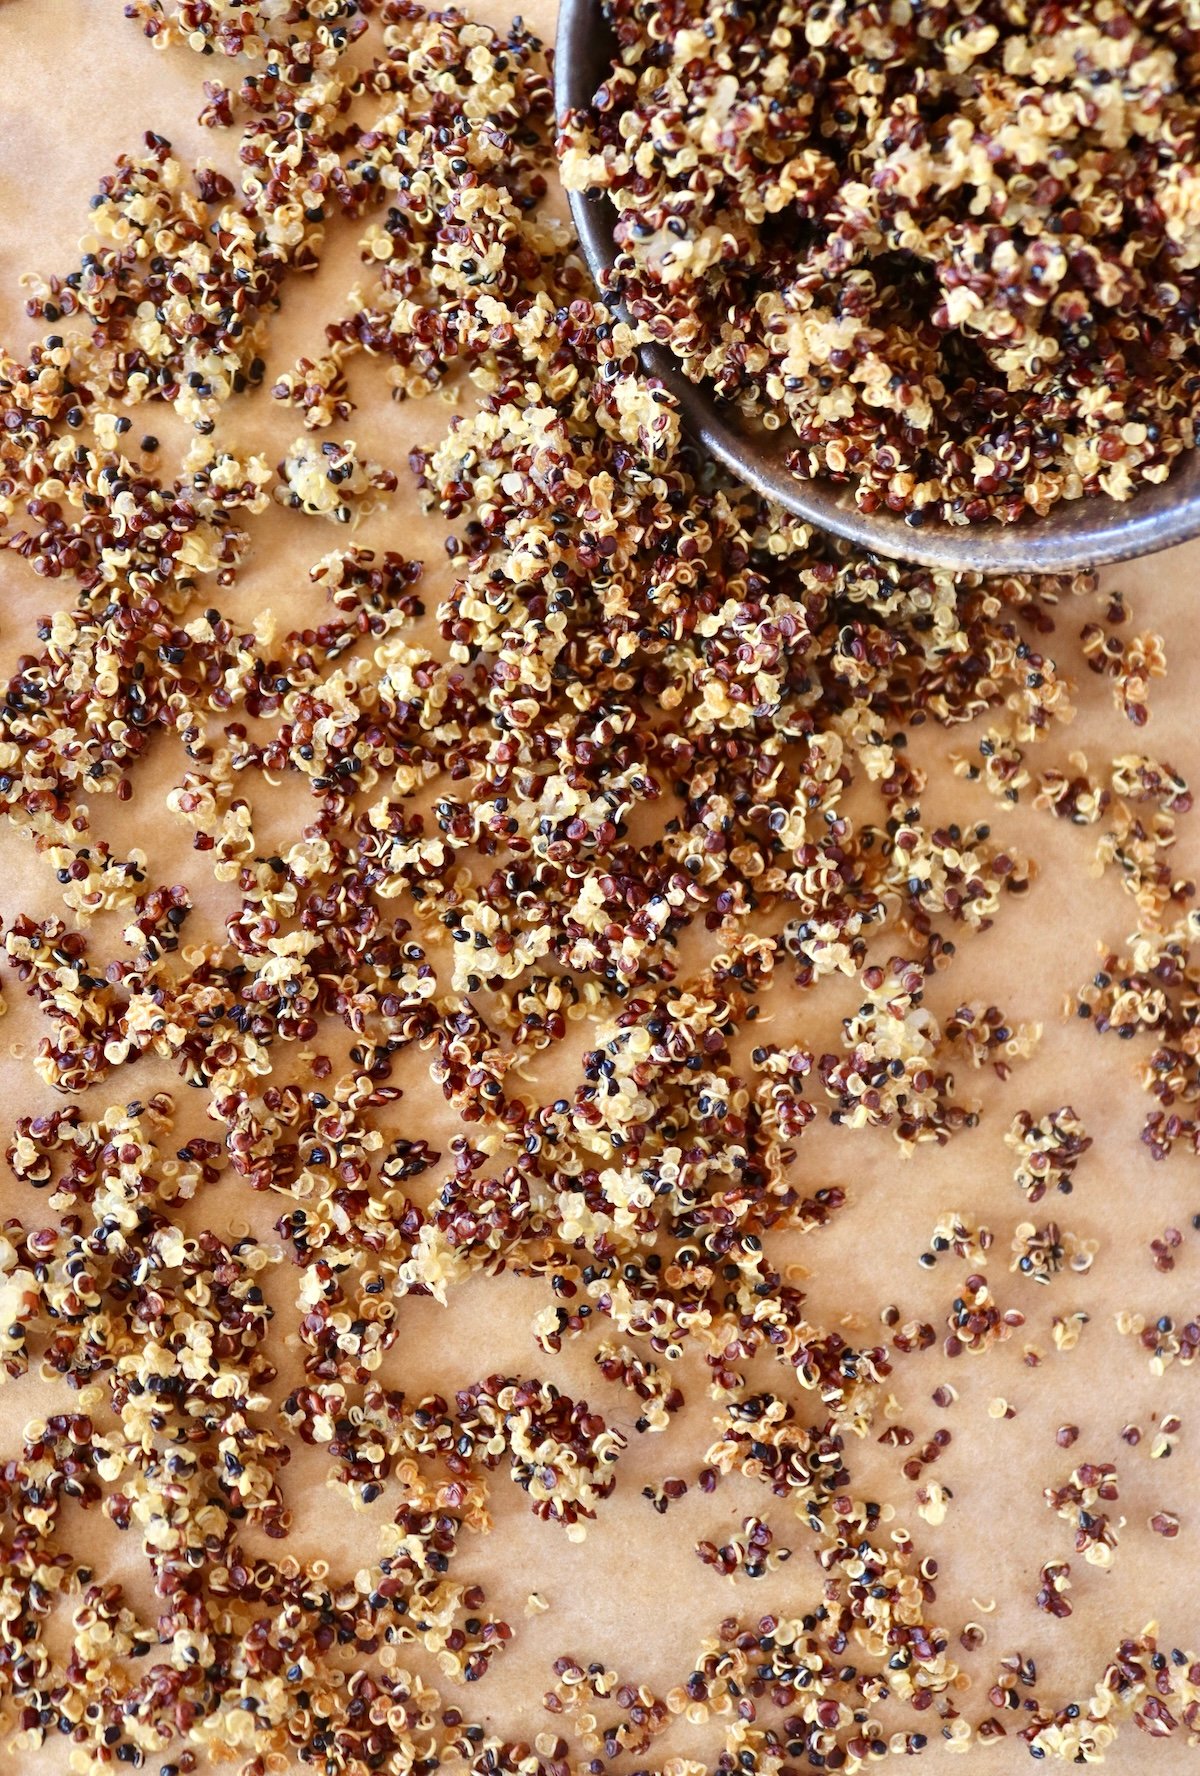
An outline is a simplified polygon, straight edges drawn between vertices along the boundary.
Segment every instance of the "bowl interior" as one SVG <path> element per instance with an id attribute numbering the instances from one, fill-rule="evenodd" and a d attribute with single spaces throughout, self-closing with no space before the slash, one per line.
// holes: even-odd
<path id="1" fill-rule="evenodd" d="M 1102 496 L 1059 503 L 1049 516 L 1013 526 L 992 522 L 962 527 L 929 518 L 917 528 L 893 513 L 867 514 L 857 510 L 850 490 L 822 480 L 799 480 L 785 465 L 790 432 L 752 432 L 735 412 L 723 411 L 702 386 L 691 383 L 665 348 L 647 345 L 641 353 L 646 367 L 677 400 L 685 426 L 695 441 L 750 487 L 802 518 L 874 552 L 937 567 L 989 573 L 1070 571 L 1130 558 L 1170 547 L 1200 533 L 1200 449 L 1187 452 L 1164 484 L 1142 487 L 1133 499 L 1122 504 Z M 598 0 L 560 0 L 554 76 L 557 115 L 587 108 L 611 65 L 615 44 Z M 613 205 L 602 192 L 569 192 L 569 203 L 584 256 L 597 282 L 615 261 Z"/>

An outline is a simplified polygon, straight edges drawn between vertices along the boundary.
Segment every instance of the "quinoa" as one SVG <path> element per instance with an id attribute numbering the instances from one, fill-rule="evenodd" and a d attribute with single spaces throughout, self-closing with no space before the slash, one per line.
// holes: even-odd
<path id="1" fill-rule="evenodd" d="M 860 510 L 902 512 L 909 523 L 1030 520 L 1065 500 L 1097 495 L 1123 500 L 1165 478 L 1193 441 L 1200 358 L 1196 305 L 1200 226 L 1196 20 L 1187 6 L 947 0 L 920 7 L 795 0 L 745 7 L 718 0 L 608 0 L 614 60 L 588 111 L 564 119 L 559 142 L 567 187 L 608 193 L 616 207 L 616 258 L 607 285 L 633 318 L 639 338 L 666 345 L 690 379 L 707 382 L 719 400 L 758 426 L 786 432 L 792 472 L 848 485 Z"/>
<path id="2" fill-rule="evenodd" d="M 959 804 L 931 816 L 907 731 L 983 720 L 1014 753 L 1051 741 L 1071 711 L 1049 615 L 1090 580 L 981 582 L 854 556 L 786 519 L 688 454 L 671 400 L 640 367 L 636 329 L 590 290 L 571 238 L 542 208 L 552 161 L 549 85 L 535 39 L 401 3 L 135 1 L 128 10 L 154 45 L 204 57 L 204 128 L 236 131 L 241 183 L 183 167 L 160 137 L 102 181 L 79 269 L 29 283 L 31 314 L 52 328 L 26 356 L 0 358 L 0 542 L 48 584 L 0 709 L 0 803 L 47 898 L 4 922 L 5 987 L 37 1013 L 30 1097 L 4 1132 L 17 1209 L 0 1228 L 0 1370 L 51 1395 L 0 1474 L 0 1677 L 12 1745 L 29 1762 L 60 1735 L 83 1776 L 149 1763 L 186 1776 L 204 1759 L 261 1776 L 290 1760 L 337 1775 L 460 1764 L 476 1776 L 604 1776 L 614 1758 L 651 1759 L 660 1736 L 715 1728 L 717 1773 L 841 1769 L 998 1736 L 1020 1685 L 1020 1735 L 1042 1756 L 1102 1751 L 1121 1721 L 1191 1741 L 1200 1729 L 1200 1661 L 1125 1637 L 1083 1703 L 1039 1704 L 1032 1661 L 1005 1654 L 988 1718 L 962 1664 L 988 1639 L 979 1623 L 946 1622 L 930 1540 L 956 1505 L 945 1423 L 919 1443 L 891 1389 L 939 1340 L 934 1324 L 887 1307 L 875 1332 L 851 1310 L 825 1324 L 780 1248 L 852 1212 L 854 1193 L 797 1165 L 818 1123 L 863 1157 L 961 1141 L 981 1120 L 954 1072 L 1011 1074 L 1040 1032 L 957 992 L 935 1012 L 937 979 L 1020 908 L 1034 868 Z M 508 1494 L 551 1546 L 612 1528 L 639 1457 L 652 1511 L 730 1585 L 664 1692 L 566 1649 L 553 1659 L 533 1747 L 498 1727 L 497 1675 L 522 1628 L 472 1575 L 470 1550 Z M 352 412 L 343 364 L 361 355 L 383 394 L 417 402 L 468 384 L 450 419 L 435 398 L 408 476 L 448 532 L 443 595 L 409 557 L 306 521 L 393 500 L 400 478 L 328 428 Z M 265 381 L 272 313 L 288 281 L 313 270 L 333 224 L 361 228 L 362 284 L 307 357 L 269 385 L 305 429 L 278 467 L 234 438 L 238 399 Z M 326 607 L 308 627 L 230 614 L 267 503 L 314 542 L 309 582 Z M 407 1313 L 473 1286 L 485 1301 L 468 1373 L 405 1389 Z M 1186 938 L 1141 934 L 1134 1006 L 1154 1008 L 1178 1054 L 1152 1077 L 1191 1100 Z M 932 1238 L 966 1268 L 1001 1250 L 1045 1277 L 1091 1252 L 1051 1223 L 989 1229 L 954 1211 Z M 303 1450 L 367 1533 L 362 1564 L 304 1553 L 287 1468 Z M 993 1356 L 1025 1320 L 973 1270 L 945 1315 L 943 1354 Z M 1174 820 L 1187 798 L 1178 773 L 1140 753 L 1115 762 L 1112 798 Z M 1065 1109 L 1017 1131 L 1030 1179 L 1066 1178 L 1088 1139 Z M 112 1583 L 65 1507 L 104 1515 L 151 1581 L 150 1608 Z M 485 1348 L 502 1275 L 530 1290 L 529 1363 L 510 1369 Z M 164 816 L 223 893 L 217 930 L 158 863 Z M 156 401 L 196 433 L 177 473 L 126 410 Z M 225 1184 L 266 1210 L 259 1233 L 208 1227 L 206 1191 Z M 867 1435 L 902 1456 L 895 1499 L 864 1494 L 858 1452 Z M 423 1127 L 402 1101 L 408 1065 L 443 1096 L 451 1131 Z M 143 842 L 122 855 L 98 831 L 105 796 L 134 803 Z M 304 808 L 277 852 L 264 838 L 281 781 Z M 584 1391 L 559 1385 L 574 1340 L 593 1358 Z M 170 1065 L 182 1087 L 138 1093 L 141 1061 Z M 161 801 L 145 787 L 152 748 L 176 767 Z M 1103 1026 L 1114 972 L 1079 1002 Z M 45 1630 L 56 1600 L 70 1613 L 69 1651 Z M 730 1535 L 725 1488 L 754 1502 Z M 525 1615 L 555 1620 L 521 1572 Z M 819 992 L 837 1011 L 829 1026 L 806 1014 Z M 708 1419 L 688 1450 L 684 1404 Z M 1190 1321 L 1170 1354 L 1195 1357 Z M 1057 1317 L 1064 1349 L 1083 1316 Z"/>
<path id="3" fill-rule="evenodd" d="M 1113 1522 L 1108 1513 L 1097 1507 L 1116 1502 L 1119 1497 L 1117 1474 L 1114 1465 L 1085 1463 L 1077 1467 L 1066 1481 L 1057 1487 L 1046 1487 L 1044 1495 L 1047 1505 L 1075 1528 L 1074 1551 L 1091 1564 L 1106 1568 L 1111 1565 L 1124 1519 Z"/>
<path id="4" fill-rule="evenodd" d="M 1027 1109 L 1018 1112 L 1005 1136 L 1005 1142 L 1015 1154 L 1014 1180 L 1031 1205 L 1037 1204 L 1052 1190 L 1069 1195 L 1074 1189 L 1074 1175 L 1081 1157 L 1093 1144 L 1072 1107 L 1061 1106 L 1036 1119 Z"/>

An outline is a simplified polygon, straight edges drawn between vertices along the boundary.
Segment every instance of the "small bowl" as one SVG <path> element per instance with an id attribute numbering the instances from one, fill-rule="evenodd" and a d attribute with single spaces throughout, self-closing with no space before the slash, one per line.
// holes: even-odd
<path id="1" fill-rule="evenodd" d="M 1052 573 L 1094 567 L 1163 550 L 1200 534 L 1200 446 L 1184 454 L 1164 484 L 1143 486 L 1129 503 L 1099 496 L 1059 502 L 1049 516 L 1010 526 L 992 522 L 962 526 L 927 520 L 918 530 L 893 513 L 866 514 L 856 507 L 850 490 L 825 480 L 801 480 L 786 467 L 789 431 L 756 431 L 685 376 L 669 350 L 648 344 L 641 353 L 646 368 L 675 397 L 689 435 L 745 484 L 797 516 L 873 552 L 939 568 L 995 574 L 1026 572 Z M 615 45 L 598 0 L 560 0 L 554 66 L 556 114 L 587 110 L 612 63 Z M 615 260 L 613 203 L 602 192 L 569 192 L 569 204 L 584 256 L 598 285 Z"/>

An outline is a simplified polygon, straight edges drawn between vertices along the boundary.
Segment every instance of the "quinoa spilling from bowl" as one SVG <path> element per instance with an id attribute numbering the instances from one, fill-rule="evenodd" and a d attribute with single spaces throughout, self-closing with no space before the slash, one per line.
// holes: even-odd
<path id="1" fill-rule="evenodd" d="M 1188 1439 L 1162 1481 L 1132 1474 L 1128 1432 L 1084 1411 L 1105 1332 L 1075 1282 L 1114 1271 L 1087 1218 L 1104 1175 L 1082 1114 L 1027 1082 L 1042 1028 L 976 996 L 975 951 L 1075 891 L 1025 854 L 1022 815 L 1088 828 L 1139 929 L 1067 1007 L 1078 1042 L 1134 1039 L 1152 1156 L 1198 1152 L 1200 917 L 1172 847 L 1192 793 L 1166 759 L 1064 755 L 1073 605 L 1091 581 L 959 578 L 846 552 L 695 461 L 625 322 L 591 296 L 570 234 L 546 214 L 552 99 L 537 39 L 397 0 L 264 0 L 255 7 L 131 0 L 133 18 L 173 71 L 194 51 L 209 137 L 238 183 L 151 133 L 100 182 L 77 266 L 25 283 L 39 339 L 0 357 L 0 560 L 14 587 L 0 718 L 0 832 L 10 873 L 0 944 L 11 1090 L 0 1121 L 0 1633 L 0 1737 L 23 1770 L 345 1776 L 856 1776 L 893 1757 L 1004 1739 L 1036 1760 L 1097 1763 L 1120 1729 L 1200 1741 L 1200 1657 L 1186 1641 Z M 1116 597 L 1078 639 L 1082 685 L 1141 725 L 1164 650 Z M 1142 1292 L 1107 1335 L 1140 1340 L 1139 1373 L 1193 1364 L 1200 1330 L 1160 1294 L 1183 1235 L 1152 1211 Z M 993 1548 L 981 1481 L 1031 1502 L 1045 1532 L 1015 1549 L 1020 1608 L 965 1596 L 954 1518 Z M 892 1233 L 936 1148 L 961 1147 L 964 1192 L 991 1170 L 990 1224 L 951 1207 L 909 1265 Z M 361 281 L 290 369 L 274 313 L 338 238 L 361 258 Z M 1146 1574 L 1180 1535 L 1164 1630 L 1114 1607 L 1102 1643 L 1078 1641 L 1110 1559 Z M 1034 1416 L 1065 1367 L 1070 1419 L 1027 1469 L 995 1440 Z M 637 1640 L 652 1605 L 687 1638 L 656 1675 Z M 902 1311 L 832 1259 L 844 1219 Z M 388 468 L 388 390 L 412 405 L 408 467 Z M 1170 1453 L 1183 1421 L 1173 1408 L 1147 1429 L 1147 1458 Z M 1027 1653 L 1029 1624 L 1053 1630 L 1070 1665 Z M 1009 1131 L 975 1086 L 1011 1078 Z M 888 1198 L 886 1240 L 863 1214 Z"/>
<path id="2" fill-rule="evenodd" d="M 588 113 L 567 116 L 558 142 L 567 189 L 607 191 L 618 210 L 611 284 L 645 339 L 668 347 L 689 377 L 765 428 L 795 431 L 787 462 L 797 476 L 850 484 L 859 508 L 960 524 L 1046 515 L 1058 502 L 1101 493 L 1122 501 L 1167 477 L 1176 458 L 1192 445 L 1200 375 L 1196 272 L 1200 262 L 1200 10 L 1190 0 L 1029 4 L 1026 0 L 939 0 L 923 5 L 826 0 L 607 0 L 618 53 Z"/>

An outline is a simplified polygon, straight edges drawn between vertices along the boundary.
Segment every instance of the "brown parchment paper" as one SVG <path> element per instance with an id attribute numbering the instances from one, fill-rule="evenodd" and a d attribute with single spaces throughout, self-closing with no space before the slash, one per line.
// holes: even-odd
<path id="1" fill-rule="evenodd" d="M 947 1362 L 939 1349 L 898 1360 L 894 1389 L 920 1442 L 944 1425 L 954 1441 L 931 1474 L 954 1493 L 944 1525 L 923 1525 L 898 1452 L 869 1441 L 848 1451 L 856 1490 L 888 1500 L 939 1565 L 937 1620 L 986 1624 L 988 1644 L 961 1662 L 974 1681 L 962 1707 L 978 1721 L 1001 1655 L 1017 1650 L 1038 1660 L 1038 1697 L 1060 1701 L 1089 1692 L 1120 1635 L 1160 1620 L 1164 1645 L 1200 1642 L 1200 1375 L 1175 1367 L 1156 1380 L 1135 1341 L 1117 1336 L 1113 1314 L 1124 1307 L 1187 1318 L 1200 1308 L 1200 1168 L 1184 1156 L 1156 1166 L 1137 1138 L 1148 1104 L 1132 1077 L 1132 1048 L 1061 1017 L 1063 995 L 1095 971 L 1097 939 L 1117 944 L 1134 925 L 1132 901 L 1090 869 L 1095 835 L 1023 808 L 1006 814 L 981 789 L 951 779 L 945 755 L 975 746 L 969 729 L 948 738 L 923 730 L 911 743 L 918 761 L 935 767 L 925 807 L 947 819 L 985 819 L 1041 865 L 1031 893 L 1006 905 L 990 934 L 961 941 L 957 964 L 931 988 L 933 1010 L 995 1000 L 1011 1018 L 1044 1022 L 1041 1050 L 1002 1087 L 988 1072 L 959 1081 L 984 1109 L 979 1128 L 905 1163 L 887 1132 L 850 1134 L 818 1124 L 805 1134 L 797 1164 L 809 1188 L 838 1183 L 852 1200 L 828 1229 L 793 1241 L 816 1322 L 876 1329 L 883 1302 L 940 1325 L 969 1268 L 945 1255 L 931 1272 L 916 1263 L 942 1210 L 982 1219 L 999 1234 L 988 1275 L 1000 1303 L 1026 1312 L 1025 1332 L 984 1358 Z M 747 1482 L 725 1481 L 711 1499 L 694 1488 L 664 1519 L 639 1494 L 669 1473 L 694 1478 L 711 1435 L 701 1373 L 679 1365 L 689 1404 L 664 1436 L 633 1436 L 629 1394 L 602 1381 L 590 1360 L 596 1337 L 577 1340 L 551 1361 L 533 1345 L 529 1319 L 544 1300 L 534 1285 L 506 1278 L 457 1288 L 446 1307 L 412 1298 L 382 1378 L 410 1393 L 460 1386 L 494 1370 L 549 1376 L 631 1433 L 615 1493 L 580 1546 L 531 1516 L 526 1498 L 497 1475 L 494 1532 L 463 1547 L 455 1573 L 480 1580 L 516 1635 L 480 1685 L 446 1698 L 526 1740 L 552 1724 L 539 1705 L 559 1652 L 602 1661 L 662 1691 L 688 1674 L 700 1639 L 726 1615 L 813 1606 L 821 1583 L 805 1530 Z M 16 281 L 22 269 L 70 270 L 97 176 L 148 127 L 167 135 L 184 159 L 229 157 L 230 141 L 195 124 L 212 64 L 179 49 L 157 54 L 122 13 L 121 0 L 0 0 L 0 335 L 11 347 L 34 338 Z M 1116 713 L 1107 686 L 1082 668 L 1078 630 L 1104 610 L 1103 595 L 1063 602 L 1048 649 L 1077 679 L 1078 718 L 1037 754 L 1038 765 L 1147 749 L 1200 782 L 1199 544 L 1104 574 L 1132 598 L 1134 625 L 1165 637 L 1170 676 L 1153 688 L 1151 726 L 1140 735 Z M 1046 1200 L 1040 1210 L 1102 1247 L 1092 1273 L 1041 1289 L 1007 1273 L 1008 1231 L 1025 1214 L 1001 1135 L 1014 1112 L 1072 1102 L 1095 1139 L 1069 1199 Z M 409 447 L 439 437 L 449 412 L 440 400 L 394 406 L 379 378 L 351 366 L 359 408 L 343 431 L 402 476 L 398 493 L 363 525 L 355 540 L 425 558 L 428 611 L 446 584 L 441 523 L 422 516 L 404 467 Z M 1041 1490 L 1084 1460 L 1117 1462 L 1126 1527 L 1110 1573 L 1075 1562 L 1071 1620 L 1050 1620 L 1032 1604 L 1040 1563 L 1068 1553 L 1069 1530 L 1043 1504 Z M 133 803 L 98 798 L 91 809 L 99 833 L 148 852 L 153 882 L 188 882 L 198 905 L 189 934 L 231 907 L 162 801 L 184 766 L 166 742 L 139 774 Z M 335 542 L 328 528 L 277 508 L 253 522 L 254 554 L 222 605 L 236 621 L 270 607 L 286 629 L 320 617 L 306 568 Z M 388 1505 L 356 1515 L 324 1483 L 325 1457 L 299 1447 L 283 1481 L 296 1515 L 293 1550 L 349 1574 L 371 1557 Z M 321 272 L 290 284 L 272 336 L 265 387 L 304 350 L 312 356 L 357 274 L 354 227 L 331 225 Z M 11 976 L 0 1042 L 0 1134 L 54 1098 L 30 1068 L 38 1017 Z M 759 1584 L 719 1580 L 692 1552 L 697 1537 L 723 1540 L 752 1508 L 766 1513 L 793 1561 Z M 36 617 L 71 597 L 8 553 L 0 557 L 0 674 L 11 673 Z M 134 1536 L 77 1509 L 66 1521 L 101 1577 L 122 1581 L 139 1606 L 156 1613 Z M 0 830 L 0 911 L 59 910 L 53 873 L 7 825 Z M 456 1122 L 414 1055 L 398 1076 L 406 1091 L 385 1125 L 445 1148 Z M 232 403 L 220 434 L 277 462 L 300 426 L 264 393 Z M 269 1232 L 282 1206 L 224 1180 L 184 1210 L 188 1225 Z M 845 991 L 797 997 L 785 987 L 772 995 L 773 1034 L 833 1046 Z M 142 1061 L 84 1100 L 88 1110 L 173 1087 L 196 1133 L 204 1127 L 202 1093 L 185 1094 L 169 1070 Z M 63 1401 L 33 1373 L 0 1391 L 0 1459 L 17 1449 L 22 1425 Z M 1200 1756 L 1127 1729 L 1108 1761 L 1115 1774 L 1176 1771 Z M 260 853 L 287 841 L 305 815 L 301 795 L 287 786 L 254 800 Z M 287 1347 L 293 1273 L 281 1265 L 272 1278 L 282 1398 L 296 1369 Z M 965 1766 L 1008 1773 L 1028 1764 L 1023 1745 L 972 1746 Z M 168 470 L 186 442 L 171 417 L 145 407 L 133 425 L 160 435 Z M 1172 1224 L 1187 1236 L 1172 1275 L 1155 1273 L 1147 1243 Z M 1055 1352 L 1050 1317 L 1080 1308 L 1091 1315 L 1077 1350 Z M 1170 1460 L 1148 1459 L 1156 1422 L 1173 1410 L 1184 1423 Z M 1200 817 L 1183 822 L 1176 873 L 1200 869 Z M 30 1195 L 0 1167 L 0 1213 L 36 1214 Z M 702 1739 L 677 1727 L 652 1755 L 705 1755 Z M 1158 1508 L 1177 1510 L 1184 1527 L 1174 1543 L 1151 1534 L 1145 1520 Z M 525 18 L 549 38 L 554 0 L 527 0 Z M 959 1388 L 957 1404 L 942 1413 L 929 1398 L 942 1379 Z M 1066 1420 L 1081 1428 L 1073 1451 L 1055 1447 L 1054 1428 Z M 531 1070 L 551 1096 L 564 1056 Z M 986 1402 L 1002 1395 L 1018 1409 L 1013 1420 L 989 1419 Z M 37 1771 L 66 1768 L 63 1747 L 46 1746 Z M 1036 1372 L 1021 1364 L 1025 1338 L 1048 1353 Z M 1144 1431 L 1137 1450 L 1117 1439 L 1127 1421 Z M 551 1603 L 545 1615 L 524 1615 L 531 1590 Z M 91 929 L 117 947 L 120 931 L 98 919 Z M 475 10 L 499 24 L 509 15 L 492 2 Z M 437 1676 L 417 1651 L 404 1662 Z"/>

